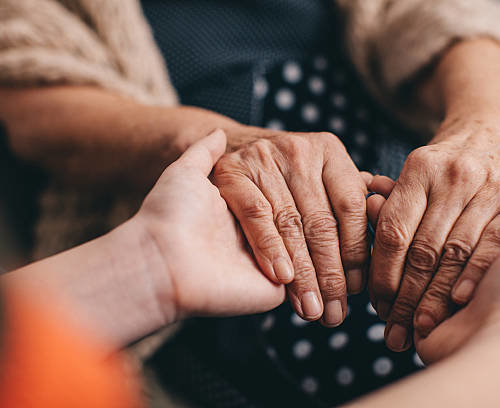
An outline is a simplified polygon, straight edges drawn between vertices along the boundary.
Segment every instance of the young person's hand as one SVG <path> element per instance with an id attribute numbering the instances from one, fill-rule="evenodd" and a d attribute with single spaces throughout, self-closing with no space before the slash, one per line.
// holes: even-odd
<path id="1" fill-rule="evenodd" d="M 226 140 L 224 132 L 219 130 L 195 143 L 174 163 L 165 170 L 135 216 L 109 233 L 87 243 L 2 276 L 2 285 L 19 287 L 42 300 L 52 297 L 71 324 L 92 332 L 92 336 L 101 340 L 107 349 L 115 350 L 182 318 L 204 315 L 216 316 L 246 314 L 268 311 L 282 303 L 285 298 L 285 287 L 270 281 L 257 267 L 238 226 L 216 187 L 209 181 L 208 176 L 216 161 L 225 152 Z"/>
<path id="2" fill-rule="evenodd" d="M 262 312 L 272 309 L 282 303 L 285 297 L 284 286 L 270 281 L 255 264 L 238 225 L 216 187 L 207 178 L 213 167 L 226 148 L 226 137 L 223 131 L 218 130 L 193 145 L 174 163 L 167 168 L 145 200 L 139 212 L 131 221 L 146 234 L 150 242 L 155 246 L 160 266 L 155 277 L 159 283 L 158 301 L 166 300 L 164 306 L 173 306 L 175 319 L 196 315 L 233 315 Z"/>

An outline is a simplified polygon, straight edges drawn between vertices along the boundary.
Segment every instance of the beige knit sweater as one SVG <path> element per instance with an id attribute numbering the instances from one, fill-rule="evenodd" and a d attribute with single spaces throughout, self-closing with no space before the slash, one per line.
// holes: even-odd
<path id="1" fill-rule="evenodd" d="M 36 86 L 56 84 L 90 84 L 130 97 L 147 104 L 171 106 L 177 104 L 176 94 L 169 80 L 166 68 L 142 13 L 138 0 L 0 0 L 0 85 L 17 86 Z M 427 130 L 435 127 L 436 119 L 424 116 L 418 109 L 406 107 L 397 98 L 399 89 L 433 61 L 456 39 L 485 35 L 500 39 L 500 2 L 490 0 L 337 0 L 346 17 L 346 41 L 353 61 L 369 88 L 378 99 L 414 127 Z M 108 230 L 131 215 L 138 205 L 139 197 L 101 196 L 50 186 L 42 195 L 40 219 L 38 223 L 35 256 L 39 258 L 72 246 Z"/>

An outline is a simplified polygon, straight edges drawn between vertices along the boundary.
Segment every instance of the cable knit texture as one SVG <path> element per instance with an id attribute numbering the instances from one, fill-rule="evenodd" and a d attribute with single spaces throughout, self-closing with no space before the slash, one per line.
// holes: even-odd
<path id="1" fill-rule="evenodd" d="M 141 12 L 140 4 L 135 0 L 1 0 L 0 5 L 0 85 L 16 86 L 33 86 L 57 84 L 95 85 L 135 99 L 146 104 L 171 106 L 177 104 L 177 96 L 169 80 L 163 58 L 157 49 L 150 29 Z M 36 227 L 34 258 L 39 259 L 79 244 L 104 233 L 125 220 L 138 208 L 142 197 L 122 197 L 103 194 L 97 196 L 90 192 L 80 192 L 67 187 L 49 186 L 41 196 L 39 220 Z"/>
<path id="2" fill-rule="evenodd" d="M 485 36 L 500 40 L 500 1 L 494 0 L 336 0 L 346 17 L 346 35 L 347 47 L 353 62 L 369 88 L 380 101 L 398 115 L 403 122 L 420 131 L 428 133 L 436 130 L 440 118 L 429 116 L 428 112 L 402 98 L 400 92 L 405 85 L 409 85 L 423 70 L 431 64 L 451 45 L 458 40 Z"/>

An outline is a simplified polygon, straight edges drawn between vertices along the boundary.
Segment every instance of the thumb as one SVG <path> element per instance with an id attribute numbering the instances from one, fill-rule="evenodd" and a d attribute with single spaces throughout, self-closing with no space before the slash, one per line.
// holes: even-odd
<path id="1" fill-rule="evenodd" d="M 175 166 L 184 168 L 197 169 L 201 170 L 205 176 L 209 175 L 217 161 L 224 153 L 226 149 L 227 140 L 225 132 L 219 128 L 212 132 L 212 133 L 196 142 L 187 149 L 175 163 Z"/>

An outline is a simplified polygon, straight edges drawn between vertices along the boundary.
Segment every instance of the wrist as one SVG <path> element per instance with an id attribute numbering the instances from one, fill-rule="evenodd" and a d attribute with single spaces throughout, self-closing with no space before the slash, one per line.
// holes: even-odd
<path id="1" fill-rule="evenodd" d="M 489 112 L 498 114 L 500 111 L 498 102 L 498 94 L 500 90 L 500 82 L 498 78 L 498 70 L 500 66 L 500 45 L 494 40 L 487 38 L 476 38 L 458 42 L 449 48 L 435 66 L 420 89 L 421 93 L 421 98 L 428 107 L 436 113 L 438 112 L 444 117 L 485 113 Z"/>
<path id="2" fill-rule="evenodd" d="M 158 242 L 139 216 L 135 216 L 117 228 L 109 234 L 109 239 L 115 241 L 110 245 L 114 248 L 120 248 L 119 255 L 121 259 L 120 268 L 129 268 L 132 272 L 130 282 L 131 287 L 135 287 L 137 304 L 142 306 L 146 323 L 144 326 L 142 336 L 146 335 L 162 327 L 177 322 L 178 314 L 176 303 L 175 288 L 171 271 L 167 262 L 168 257 L 160 248 Z"/>

